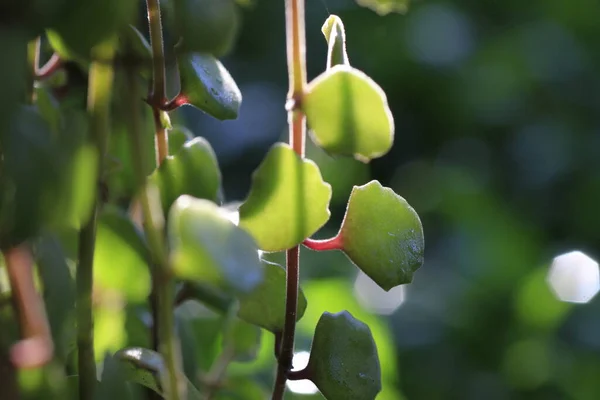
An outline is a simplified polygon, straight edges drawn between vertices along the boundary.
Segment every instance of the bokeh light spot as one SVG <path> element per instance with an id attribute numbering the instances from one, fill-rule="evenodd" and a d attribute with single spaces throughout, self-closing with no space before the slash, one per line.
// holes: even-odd
<path id="1" fill-rule="evenodd" d="M 597 294 L 600 289 L 600 273 L 598 263 L 580 251 L 574 251 L 555 257 L 552 264 L 547 278 L 550 286 L 557 297 L 562 301 L 574 303 L 587 303 Z"/>
<path id="2" fill-rule="evenodd" d="M 378 286 L 378 285 L 362 271 L 357 276 L 354 286 L 354 293 L 362 307 L 371 312 L 382 315 L 390 315 L 399 308 L 405 299 L 405 290 L 404 286 L 396 286 L 387 292 Z"/>
<path id="3" fill-rule="evenodd" d="M 294 381 L 288 380 L 286 384 L 289 390 L 295 394 L 306 395 L 312 395 L 318 392 L 317 387 L 309 380 L 298 380 Z M 294 354 L 293 361 L 294 370 L 301 370 L 305 368 L 308 364 L 310 356 L 310 353 L 306 351 L 302 351 Z"/>

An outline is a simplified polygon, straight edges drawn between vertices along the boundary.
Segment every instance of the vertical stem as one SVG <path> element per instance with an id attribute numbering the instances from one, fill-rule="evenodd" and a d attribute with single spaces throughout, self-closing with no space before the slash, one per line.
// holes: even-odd
<path id="1" fill-rule="evenodd" d="M 40 44 L 41 39 L 39 36 L 34 39 L 28 43 L 27 55 L 28 59 L 28 69 L 27 96 L 27 101 L 32 104 L 36 101 L 35 90 L 35 81 L 38 68 L 39 64 Z"/>
<path id="2" fill-rule="evenodd" d="M 300 108 L 306 85 L 304 0 L 286 0 L 286 32 L 287 58 L 289 78 L 288 104 L 293 105 L 288 112 L 289 134 L 289 142 L 293 149 L 300 157 L 304 157 L 305 149 L 305 116 Z M 292 368 L 297 311 L 299 280 L 299 245 L 286 252 L 286 311 L 284 327 L 282 334 L 281 349 L 279 354 L 277 375 L 272 400 L 282 399 L 285 391 L 286 375 Z"/>
<path id="3" fill-rule="evenodd" d="M 160 108 L 167 101 L 166 92 L 166 73 L 160 7 L 159 0 L 146 0 L 147 6 L 151 46 L 152 47 L 153 67 L 153 77 L 152 90 L 149 96 L 149 102 L 152 108 L 156 131 L 155 136 L 156 157 L 157 165 L 161 164 L 168 154 L 168 136 L 160 117 Z"/>
<path id="4" fill-rule="evenodd" d="M 98 215 L 101 201 L 98 192 L 93 210 L 89 219 L 81 229 L 79 235 L 78 264 L 76 278 L 77 337 L 79 380 L 79 397 L 84 400 L 93 398 L 97 378 L 94 351 L 92 296 L 93 280 L 93 265 Z M 110 108 L 114 73 L 112 64 L 105 61 L 112 58 L 114 50 L 112 43 L 101 44 L 93 50 L 93 57 L 104 61 L 93 61 L 90 66 L 89 75 L 87 104 L 91 134 L 98 153 L 98 187 L 102 183 L 103 161 L 106 152 L 108 136 L 110 131 Z"/>
<path id="5" fill-rule="evenodd" d="M 138 101 L 139 97 L 138 86 L 134 72 L 129 70 L 127 76 L 128 82 L 126 91 L 129 95 L 128 103 L 131 107 L 129 115 L 132 155 L 135 165 L 136 177 L 141 188 L 139 195 L 143 216 L 145 234 L 148 239 L 153 263 L 156 267 L 153 272 L 154 288 L 154 302 L 157 319 L 153 322 L 158 330 L 158 348 L 164 359 L 168 372 L 168 380 L 165 390 L 165 398 L 172 400 L 177 400 L 185 398 L 185 387 L 179 383 L 178 346 L 175 334 L 175 327 L 173 314 L 174 298 L 174 283 L 169 271 L 166 246 L 163 240 L 162 231 L 163 221 L 161 207 L 153 207 L 152 197 L 157 193 L 151 193 L 146 184 L 147 161 L 142 150 L 144 148 L 139 105 Z"/>

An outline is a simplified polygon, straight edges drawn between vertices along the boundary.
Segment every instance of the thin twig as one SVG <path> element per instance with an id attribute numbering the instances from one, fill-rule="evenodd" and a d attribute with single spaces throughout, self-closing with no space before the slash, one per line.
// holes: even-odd
<path id="1" fill-rule="evenodd" d="M 300 157 L 304 157 L 305 147 L 305 117 L 299 106 L 302 102 L 306 84 L 305 37 L 304 0 L 286 0 L 286 18 L 287 58 L 289 78 L 288 104 L 293 104 L 288 111 L 289 137 L 290 144 L 294 150 Z M 292 368 L 297 310 L 299 283 L 299 245 L 288 250 L 286 256 L 286 313 L 278 361 L 277 374 L 272 399 L 277 400 L 283 399 L 287 374 Z"/>

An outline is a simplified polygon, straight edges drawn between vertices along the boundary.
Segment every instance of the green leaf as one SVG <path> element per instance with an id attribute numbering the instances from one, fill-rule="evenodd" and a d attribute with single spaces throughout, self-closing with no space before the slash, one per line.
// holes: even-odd
<path id="1" fill-rule="evenodd" d="M 250 361 L 256 358 L 261 341 L 262 332 L 260 328 L 256 326 L 234 317 L 232 321 L 225 327 L 225 331 L 223 334 L 223 352 L 227 346 L 231 346 L 234 359 L 238 361 Z"/>
<path id="2" fill-rule="evenodd" d="M 122 294 L 132 302 L 142 302 L 146 301 L 151 289 L 151 281 L 149 267 L 150 256 L 141 233 L 124 212 L 114 207 L 106 205 L 99 216 L 96 241 L 96 248 L 94 254 L 94 280 L 101 290 L 114 290 Z"/>
<path id="3" fill-rule="evenodd" d="M 242 99 L 242 95 L 235 81 L 219 60 L 209 54 L 193 53 L 183 53 L 178 56 L 178 63 L 181 88 L 182 104 L 189 104 L 220 120 L 237 119 L 238 113 Z"/>
<path id="4" fill-rule="evenodd" d="M 163 382 L 166 382 L 168 372 L 165 366 L 161 355 L 157 352 L 148 349 L 135 347 L 123 349 L 116 353 L 114 358 L 120 360 L 121 368 L 124 372 L 125 379 L 137 383 L 150 389 L 162 396 Z M 187 400 L 199 400 L 203 399 L 201 394 L 188 378 L 182 377 L 185 381 L 187 388 Z"/>
<path id="5" fill-rule="evenodd" d="M 366 7 L 374 11 L 378 14 L 382 16 L 386 15 L 393 12 L 397 13 L 404 14 L 408 11 L 410 0 L 356 0 L 357 4 L 361 6 Z"/>
<path id="6" fill-rule="evenodd" d="M 343 250 L 354 263 L 381 287 L 386 291 L 398 285 L 412 282 L 414 272 L 424 263 L 424 242 L 423 229 L 419 217 L 415 211 L 404 199 L 389 188 L 384 187 L 377 181 L 372 181 L 364 185 L 354 187 L 349 200 L 345 216 L 340 230 L 343 246 Z"/>
<path id="7" fill-rule="evenodd" d="M 168 134 L 169 154 L 176 154 L 183 146 L 187 142 L 195 138 L 195 136 L 189 129 L 183 125 L 174 125 Z"/>
<path id="8" fill-rule="evenodd" d="M 119 44 L 117 52 L 117 58 L 120 58 L 124 63 L 128 63 L 135 66 L 137 71 L 145 78 L 151 78 L 152 54 L 151 46 L 144 36 L 137 28 L 132 25 L 130 25 L 122 31 L 124 32 L 119 37 Z"/>
<path id="9" fill-rule="evenodd" d="M 391 148 L 394 138 L 394 122 L 384 91 L 370 78 L 362 72 L 348 65 L 335 65 L 316 78 L 308 85 L 307 92 L 303 100 L 302 107 L 305 112 L 312 139 L 327 152 L 344 155 L 351 155 L 363 162 L 368 162 L 372 159 L 385 155 Z"/>
<path id="10" fill-rule="evenodd" d="M 163 383 L 167 373 L 163 360 L 160 354 L 152 350 L 138 347 L 133 347 L 120 350 L 113 357 L 121 362 L 122 368 L 126 378 L 129 381 L 137 383 L 148 388 L 161 395 L 162 395 Z"/>
<path id="11" fill-rule="evenodd" d="M 223 388 L 218 391 L 215 398 L 217 400 L 263 400 L 269 398 L 270 394 L 266 389 L 253 379 L 246 377 L 237 377 L 230 379 L 228 379 Z"/>
<path id="12" fill-rule="evenodd" d="M 221 57 L 231 51 L 239 30 L 239 17 L 234 0 L 174 0 L 173 26 L 174 30 L 180 37 L 181 41 L 177 46 L 184 52 L 198 52 L 212 54 L 217 57 Z"/>
<path id="13" fill-rule="evenodd" d="M 331 186 L 324 182 L 317 165 L 312 161 L 300 158 L 288 144 L 277 143 L 270 150 L 258 169 L 254 172 L 252 186 L 247 199 L 240 208 L 240 226 L 250 232 L 258 243 L 260 249 L 266 251 L 280 251 L 294 247 L 313 234 L 325 224 L 330 217 L 329 204 L 332 195 Z"/>
<path id="14" fill-rule="evenodd" d="M 275 333 L 283 330 L 285 315 L 286 281 L 286 276 L 284 268 L 274 263 L 263 261 L 264 271 L 265 277 L 263 282 L 250 293 L 239 297 L 240 307 L 238 314 L 239 318 Z M 307 306 L 307 300 L 301 288 L 298 294 L 298 302 L 296 319 L 300 320 L 304 314 Z"/>
<path id="15" fill-rule="evenodd" d="M 255 288 L 263 280 L 263 274 L 255 242 L 249 234 L 229 220 L 226 212 L 210 201 L 203 199 L 197 199 L 187 195 L 183 195 L 176 200 L 169 213 L 168 224 L 168 232 L 171 249 L 171 265 L 175 273 L 179 278 L 208 283 L 223 289 L 246 293 Z"/>
<path id="16" fill-rule="evenodd" d="M 66 261 L 66 257 L 60 244 L 55 237 L 49 236 L 42 238 L 35 243 L 35 258 L 38 268 L 37 270 L 43 286 L 43 296 L 50 325 L 55 348 L 55 353 L 59 359 L 66 360 L 68 351 L 75 340 L 75 326 L 74 322 L 75 300 L 75 283 Z"/>
<path id="17" fill-rule="evenodd" d="M 310 378 L 328 400 L 365 400 L 374 399 L 381 390 L 381 370 L 376 346 L 368 326 L 355 318 L 345 310 L 336 314 L 324 313 L 321 317 L 316 327 L 309 362 L 307 368 Z"/>
<path id="18" fill-rule="evenodd" d="M 122 363 L 120 363 L 116 357 L 112 357 L 107 354 L 104 359 L 102 375 L 100 382 L 96 387 L 94 400 L 118 399 L 116 398 L 125 400 L 130 399 L 134 399 L 127 384 L 125 376 L 125 371 Z"/>
<path id="19" fill-rule="evenodd" d="M 336 65 L 341 64 L 349 65 L 349 61 L 346 50 L 346 39 L 344 27 L 341 19 L 335 15 L 330 15 L 322 27 L 322 31 L 328 44 L 327 68 L 330 68 Z"/>
<path id="20" fill-rule="evenodd" d="M 167 214 L 171 206 L 178 197 L 185 194 L 198 198 L 208 199 L 216 203 L 218 191 L 221 185 L 221 174 L 216 156 L 211 146 L 204 138 L 196 137 L 184 145 L 178 152 L 164 160 L 164 161 L 149 178 L 159 189 L 164 213 Z"/>
<path id="21" fill-rule="evenodd" d="M 59 20 L 47 33 L 48 39 L 54 50 L 60 54 L 61 58 L 79 60 L 89 58 L 91 49 L 95 46 L 112 38 L 127 28 L 127 24 L 133 22 L 138 2 L 134 0 L 89 0 L 84 2 L 77 0 L 70 0 L 62 13 Z M 85 34 L 82 34 L 82 27 L 85 27 Z"/>

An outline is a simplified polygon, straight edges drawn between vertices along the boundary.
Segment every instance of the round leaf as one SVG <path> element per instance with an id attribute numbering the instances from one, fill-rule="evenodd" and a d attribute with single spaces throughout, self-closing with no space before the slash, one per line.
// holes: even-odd
<path id="1" fill-rule="evenodd" d="M 263 280 L 263 273 L 255 243 L 251 236 L 228 219 L 226 213 L 213 203 L 204 199 L 197 199 L 187 195 L 183 195 L 176 200 L 169 213 L 168 231 L 171 248 L 171 266 L 178 277 L 212 284 L 218 287 L 229 289 L 239 292 L 249 292 L 257 286 Z"/>
<path id="2" fill-rule="evenodd" d="M 146 301 L 151 289 L 151 281 L 149 269 L 149 256 L 147 248 L 141 234 L 125 213 L 114 207 L 105 206 L 99 217 L 96 240 L 96 246 L 94 254 L 94 282 L 102 290 L 108 289 L 115 290 L 123 294 L 131 301 L 140 302 Z"/>
<path id="3" fill-rule="evenodd" d="M 179 45 L 183 51 L 194 51 L 212 54 L 217 57 L 221 57 L 229 52 L 232 48 L 239 29 L 239 17 L 234 0 L 174 0 L 174 27 L 176 32 L 183 39 Z"/>
<path id="4" fill-rule="evenodd" d="M 242 99 L 242 95 L 235 81 L 219 60 L 209 54 L 191 53 L 183 53 L 178 56 L 178 65 L 180 78 L 182 102 L 195 107 L 220 120 L 225 120 L 237 118 Z"/>
<path id="5" fill-rule="evenodd" d="M 319 320 L 315 332 L 309 362 L 307 368 L 309 377 L 328 400 L 367 400 L 374 399 L 381 390 L 381 370 L 376 346 L 368 326 L 355 318 L 347 310 L 334 314 L 325 312 Z"/>
<path id="6" fill-rule="evenodd" d="M 415 211 L 404 199 L 389 188 L 384 187 L 377 181 L 372 181 L 362 186 L 355 186 L 351 194 L 340 233 L 343 245 L 343 250 L 354 263 L 381 287 L 387 291 L 398 285 L 412 282 L 413 273 L 424 263 L 424 242 L 423 229 L 419 217 Z"/>
<path id="7" fill-rule="evenodd" d="M 250 232 L 258 243 L 261 250 L 268 251 L 281 251 L 294 247 L 313 234 L 326 223 L 330 216 L 329 203 L 332 195 L 331 186 L 324 182 L 317 165 L 312 161 L 300 158 L 288 144 L 278 143 L 273 146 L 260 166 L 254 173 L 252 185 L 248 198 L 240 208 L 240 226 Z"/>
<path id="8" fill-rule="evenodd" d="M 263 282 L 250 293 L 239 298 L 240 306 L 238 313 L 239 318 L 273 332 L 282 332 L 285 318 L 286 278 L 286 274 L 284 269 L 277 264 L 263 261 L 264 271 L 265 277 Z M 307 306 L 307 300 L 301 288 L 298 294 L 298 302 L 296 319 L 300 320 L 304 314 Z"/>
<path id="9" fill-rule="evenodd" d="M 319 76 L 309 84 L 302 105 L 306 116 L 312 139 L 327 152 L 353 156 L 360 161 L 367 162 L 374 158 L 381 157 L 389 151 L 393 143 L 394 137 L 394 123 L 392 115 L 387 103 L 387 97 L 381 88 L 370 78 L 362 72 L 347 65 L 335 65 Z"/>
<path id="10" fill-rule="evenodd" d="M 198 198 L 203 198 L 216 202 L 219 189 L 221 185 L 221 175 L 216 156 L 211 146 L 204 138 L 197 137 L 186 143 L 174 156 L 169 156 L 151 176 L 150 180 L 159 188 L 164 213 L 166 214 L 175 200 L 181 195 L 186 194 Z"/>

